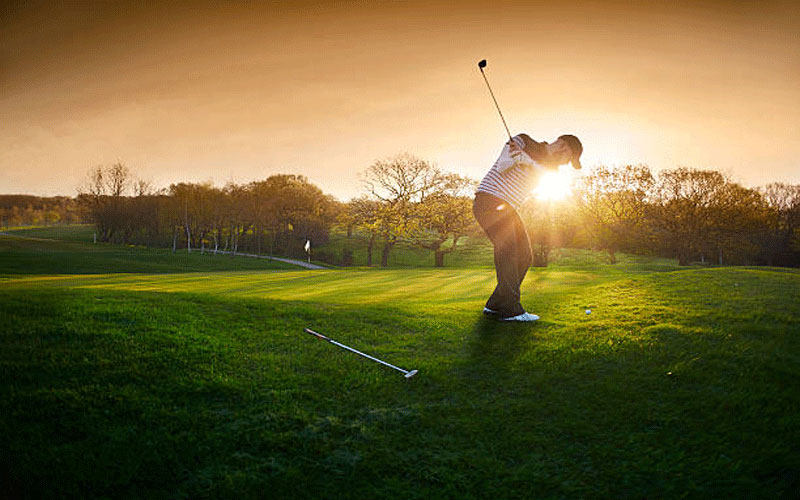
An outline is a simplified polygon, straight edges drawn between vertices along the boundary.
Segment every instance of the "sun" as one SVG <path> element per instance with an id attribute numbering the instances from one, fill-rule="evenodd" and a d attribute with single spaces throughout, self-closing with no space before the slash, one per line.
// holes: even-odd
<path id="1" fill-rule="evenodd" d="M 540 177 L 538 185 L 533 191 L 534 196 L 541 201 L 558 201 L 564 199 L 571 194 L 571 177 L 568 172 L 556 171 L 547 171 Z"/>

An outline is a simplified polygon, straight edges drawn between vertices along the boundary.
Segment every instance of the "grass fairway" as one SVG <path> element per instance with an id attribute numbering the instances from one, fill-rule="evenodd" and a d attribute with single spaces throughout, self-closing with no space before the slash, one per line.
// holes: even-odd
<path id="1" fill-rule="evenodd" d="M 60 272 L 36 263 L 56 241 L 30 240 L 26 251 L 8 251 L 0 240 L 0 497 L 103 498 L 789 498 L 800 488 L 800 422 L 800 271 L 746 268 L 678 268 L 664 262 L 610 266 L 573 262 L 532 270 L 523 287 L 523 304 L 543 318 L 534 325 L 500 324 L 483 318 L 479 312 L 495 281 L 491 267 L 428 269 L 368 269 L 320 271 L 217 269 L 189 273 L 167 255 L 161 269 L 118 275 L 110 262 L 93 274 L 79 264 L 93 246 L 74 243 L 65 251 Z M 411 379 L 302 333 L 305 326 L 419 374 Z M 149 260 L 147 250 L 127 249 L 132 261 Z"/>
<path id="2" fill-rule="evenodd" d="M 0 276 L 14 275 L 122 273 L 165 273 L 245 269 L 256 270 L 279 269 L 296 269 L 296 266 L 276 261 L 219 255 L 215 256 L 210 252 L 203 254 L 196 250 L 190 254 L 184 251 L 173 254 L 170 250 L 106 244 L 91 244 L 93 230 L 87 226 L 56 226 L 12 231 L 7 235 L 0 235 Z"/>

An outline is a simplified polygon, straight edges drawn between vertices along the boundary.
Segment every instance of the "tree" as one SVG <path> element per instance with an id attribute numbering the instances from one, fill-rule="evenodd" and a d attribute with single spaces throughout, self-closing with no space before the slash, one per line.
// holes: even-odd
<path id="1" fill-rule="evenodd" d="M 217 254 L 219 247 L 219 242 L 222 237 L 223 232 L 226 226 L 226 214 L 228 210 L 226 197 L 224 191 L 213 186 L 208 194 L 209 198 L 209 203 L 212 208 L 207 217 L 207 226 L 214 242 L 214 253 Z"/>
<path id="2" fill-rule="evenodd" d="M 117 162 L 108 168 L 104 176 L 107 187 L 107 191 L 110 196 L 116 198 L 122 197 L 128 191 L 131 186 L 132 179 L 130 170 L 121 162 Z"/>
<path id="3" fill-rule="evenodd" d="M 765 238 L 762 242 L 762 260 L 769 265 L 781 265 L 796 266 L 800 264 L 800 223 L 800 185 L 794 185 L 782 183 L 771 183 L 760 190 L 768 207 Z"/>
<path id="4" fill-rule="evenodd" d="M 87 218 L 94 223 L 98 233 L 100 233 L 100 241 L 108 241 L 108 230 L 105 226 L 105 222 L 102 215 L 103 201 L 106 196 L 105 169 L 101 166 L 96 166 L 87 173 L 87 179 L 85 184 L 78 189 L 78 200 Z"/>
<path id="5" fill-rule="evenodd" d="M 572 243 L 578 228 L 579 222 L 576 216 L 576 210 L 574 197 L 563 200 L 555 201 L 535 199 L 520 207 L 519 214 L 528 232 L 532 253 L 532 266 L 537 267 L 544 267 L 548 265 L 552 249 L 560 246 L 564 246 Z"/>
<path id="6" fill-rule="evenodd" d="M 126 243 L 131 226 L 134 222 L 126 211 L 128 207 L 124 197 L 130 186 L 131 178 L 129 169 L 123 163 L 119 162 L 108 167 L 98 166 L 90 170 L 86 185 L 79 189 L 79 198 L 85 205 L 85 209 L 94 223 L 100 235 L 100 240 L 105 242 L 119 240 Z"/>
<path id="7" fill-rule="evenodd" d="M 444 267 L 444 257 L 455 250 L 460 239 L 476 230 L 477 224 L 472 213 L 472 194 L 477 184 L 474 180 L 454 174 L 442 174 L 436 179 L 438 183 L 432 192 L 419 202 L 415 214 L 420 220 L 416 233 L 412 235 L 413 242 L 421 247 L 434 252 L 434 266 L 439 267 Z M 450 240 L 449 246 L 443 245 Z"/>
<path id="8" fill-rule="evenodd" d="M 246 187 L 230 183 L 222 190 L 226 200 L 226 204 L 223 208 L 224 217 L 228 231 L 224 251 L 230 246 L 232 256 L 238 253 L 240 238 L 246 227 L 246 214 L 245 206 L 248 195 Z"/>
<path id="9" fill-rule="evenodd" d="M 769 210 L 765 200 L 761 193 L 756 190 L 744 187 L 736 183 L 728 181 L 723 188 L 719 190 L 713 203 L 702 251 L 701 260 L 710 262 L 716 260 L 719 265 L 728 264 L 751 264 L 758 256 L 763 239 Z"/>
<path id="10" fill-rule="evenodd" d="M 353 236 L 354 229 L 359 226 L 359 221 L 356 215 L 353 203 L 354 200 L 343 204 L 340 211 L 338 212 L 337 223 L 344 227 L 346 230 L 346 235 L 347 239 L 351 239 Z"/>
<path id="11" fill-rule="evenodd" d="M 364 186 L 372 197 L 380 203 L 377 213 L 376 227 L 383 240 L 383 248 L 380 265 L 386 268 L 391 250 L 399 240 L 410 236 L 419 229 L 419 218 L 415 212 L 418 208 L 417 204 L 426 199 L 441 181 L 441 171 L 426 161 L 409 154 L 403 153 L 392 158 L 376 161 L 362 173 Z"/>
<path id="12" fill-rule="evenodd" d="M 324 244 L 328 240 L 330 226 L 337 218 L 338 203 L 332 196 L 326 195 L 316 186 L 311 184 L 305 176 L 279 174 L 248 185 L 249 213 L 259 251 L 261 234 L 264 229 L 270 231 L 271 253 L 275 243 L 287 254 L 295 254 L 300 252 L 306 240 L 311 240 L 314 245 Z"/>
<path id="13" fill-rule="evenodd" d="M 579 199 L 580 210 L 592 235 L 596 246 L 607 251 L 612 264 L 616 262 L 616 253 L 621 250 L 640 251 L 646 247 L 649 236 L 647 220 L 647 206 L 655 181 L 648 167 L 643 165 L 629 165 L 619 168 L 599 167 L 583 178 Z"/>
<path id="14" fill-rule="evenodd" d="M 355 227 L 360 229 L 368 235 L 367 258 L 366 266 L 371 266 L 373 261 L 373 253 L 374 247 L 379 231 L 379 212 L 381 203 L 379 201 L 363 196 L 352 200 L 346 206 L 347 217 L 352 220 Z"/>
<path id="15" fill-rule="evenodd" d="M 135 194 L 135 196 L 139 197 L 154 194 L 154 191 L 152 181 L 147 180 L 139 178 L 134 183 L 133 189 Z"/>
<path id="16" fill-rule="evenodd" d="M 680 265 L 689 265 L 694 258 L 705 261 L 706 257 L 716 256 L 720 264 L 724 262 L 725 252 L 741 260 L 748 260 L 753 252 L 751 242 L 758 230 L 760 214 L 763 205 L 757 193 L 732 182 L 722 173 L 715 171 L 680 168 L 673 170 L 665 170 L 660 173 L 652 206 L 652 220 L 662 249 L 677 257 Z"/>
<path id="17" fill-rule="evenodd" d="M 187 244 L 187 251 L 191 254 L 192 246 L 201 248 L 201 253 L 204 252 L 204 238 L 210 224 L 210 214 L 213 209 L 209 204 L 210 193 L 213 189 L 210 183 L 179 183 L 170 185 L 169 192 L 174 201 L 172 205 L 173 221 L 179 222 L 185 232 Z"/>

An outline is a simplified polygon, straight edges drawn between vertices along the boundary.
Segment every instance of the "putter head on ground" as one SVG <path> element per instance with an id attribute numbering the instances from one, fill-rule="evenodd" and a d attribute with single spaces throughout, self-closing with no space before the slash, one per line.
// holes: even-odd
<path id="1" fill-rule="evenodd" d="M 418 370 L 412 370 L 410 371 L 408 371 L 405 375 L 404 374 L 405 378 L 410 378 L 417 374 L 418 372 Z"/>

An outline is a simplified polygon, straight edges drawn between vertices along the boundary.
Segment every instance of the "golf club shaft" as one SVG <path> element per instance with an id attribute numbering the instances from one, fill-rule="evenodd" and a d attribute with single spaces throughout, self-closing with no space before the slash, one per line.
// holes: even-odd
<path id="1" fill-rule="evenodd" d="M 493 92 L 486 76 L 482 67 L 479 68 L 484 79 L 491 96 L 497 109 L 510 140 L 512 137 L 498 103 Z"/>
<path id="2" fill-rule="evenodd" d="M 407 375 L 409 371 L 398 367 L 352 348 L 327 337 L 308 328 L 304 328 L 304 331 L 321 339 L 329 342 L 342 348 L 359 355 L 384 365 L 401 372 Z"/>

